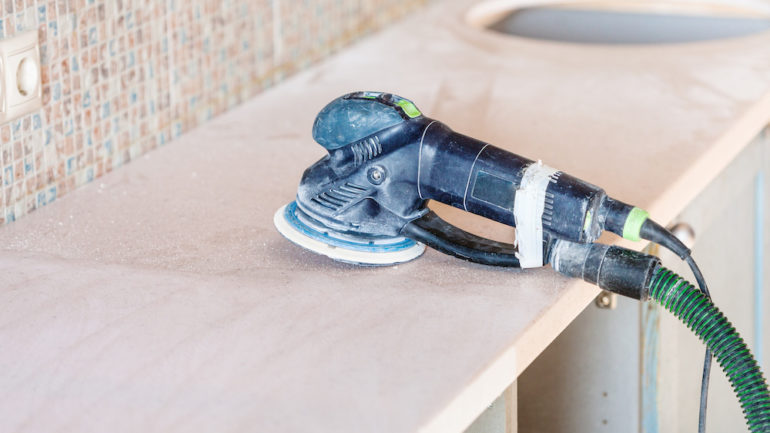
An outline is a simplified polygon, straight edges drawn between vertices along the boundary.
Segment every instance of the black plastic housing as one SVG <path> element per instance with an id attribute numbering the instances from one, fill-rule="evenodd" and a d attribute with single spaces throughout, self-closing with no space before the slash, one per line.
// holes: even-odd
<path id="1" fill-rule="evenodd" d="M 660 264 L 660 260 L 654 256 L 620 247 L 594 243 L 583 244 L 560 240 L 554 243 L 550 253 L 550 263 L 554 269 L 565 276 L 580 278 L 586 281 L 597 285 L 601 288 L 618 294 L 636 299 L 645 300 L 649 297 L 648 290 L 649 284 L 655 270 Z"/>
<path id="2" fill-rule="evenodd" d="M 533 161 L 454 131 L 442 123 L 421 115 L 409 115 L 393 103 L 402 99 L 386 93 L 372 99 L 371 94 L 357 93 L 339 98 L 328 105 L 318 116 L 314 128 L 314 138 L 328 151 L 328 155 L 306 170 L 298 187 L 297 204 L 302 211 L 332 229 L 340 232 L 371 236 L 397 236 L 408 223 L 427 214 L 426 200 L 433 199 L 511 226 L 515 226 L 514 205 L 523 174 Z M 601 234 L 606 212 L 601 209 L 607 197 L 602 189 L 567 174 L 556 172 L 548 183 L 542 220 L 544 249 L 554 239 L 565 239 L 577 242 L 592 242 Z M 393 110 L 394 115 L 384 115 L 384 110 Z"/>

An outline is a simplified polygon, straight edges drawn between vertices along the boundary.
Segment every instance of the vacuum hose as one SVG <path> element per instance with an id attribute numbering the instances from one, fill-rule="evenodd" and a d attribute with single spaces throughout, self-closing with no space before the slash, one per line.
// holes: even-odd
<path id="1" fill-rule="evenodd" d="M 661 266 L 655 270 L 649 286 L 649 295 L 683 322 L 709 347 L 727 376 L 731 385 L 738 397 L 745 417 L 751 432 L 770 432 L 770 392 L 766 381 L 758 365 L 746 344 L 728 320 L 705 295 L 688 282 L 673 272 Z"/>
<path id="2" fill-rule="evenodd" d="M 704 342 L 725 372 L 739 400 L 748 425 L 752 432 L 770 433 L 770 390 L 756 361 L 744 341 L 727 319 L 714 305 L 707 295 L 679 276 L 661 265 L 658 257 L 620 247 L 601 244 L 583 244 L 565 241 L 556 241 L 550 251 L 550 262 L 554 269 L 563 275 L 579 278 L 612 292 L 643 301 L 652 298 L 680 319 Z"/>

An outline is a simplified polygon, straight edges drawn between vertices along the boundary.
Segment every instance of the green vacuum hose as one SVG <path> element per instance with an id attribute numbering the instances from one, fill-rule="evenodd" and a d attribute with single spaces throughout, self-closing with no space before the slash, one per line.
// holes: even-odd
<path id="1" fill-rule="evenodd" d="M 650 297 L 659 303 L 681 320 L 709 347 L 727 376 L 740 402 L 746 420 L 751 432 L 770 432 L 770 392 L 766 381 L 758 365 L 746 344 L 732 325 L 704 294 L 678 275 L 664 267 L 660 266 L 655 269 L 648 288 Z"/>
<path id="2" fill-rule="evenodd" d="M 560 240 L 552 244 L 549 254 L 549 261 L 555 270 L 566 276 L 580 278 L 608 291 L 643 301 L 652 298 L 680 319 L 706 344 L 726 374 L 738 398 L 750 430 L 755 433 L 761 432 L 770 433 L 770 391 L 759 367 L 744 341 L 726 318 L 713 304 L 707 295 L 679 276 L 661 265 L 658 257 L 620 247 L 594 243 L 578 243 Z"/>

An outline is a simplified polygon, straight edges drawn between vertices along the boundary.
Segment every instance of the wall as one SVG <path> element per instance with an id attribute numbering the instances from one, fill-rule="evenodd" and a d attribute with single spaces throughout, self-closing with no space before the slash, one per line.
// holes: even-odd
<path id="1" fill-rule="evenodd" d="M 43 107 L 40 111 L 0 126 L 0 224 L 11 222 L 159 146 L 354 41 L 422 5 L 424 0 L 0 0 L 0 35 L 5 38 L 24 31 L 37 30 L 41 44 Z"/>

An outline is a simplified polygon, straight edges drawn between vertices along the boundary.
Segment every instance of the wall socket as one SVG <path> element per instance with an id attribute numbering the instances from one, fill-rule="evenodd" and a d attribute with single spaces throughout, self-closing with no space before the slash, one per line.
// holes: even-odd
<path id="1" fill-rule="evenodd" d="M 42 105 L 39 44 L 37 30 L 18 34 L 0 41 L 0 97 L 0 122 L 7 122 L 39 109 Z"/>

